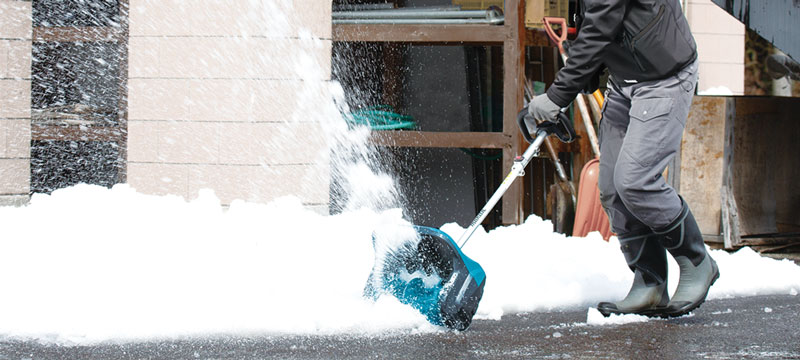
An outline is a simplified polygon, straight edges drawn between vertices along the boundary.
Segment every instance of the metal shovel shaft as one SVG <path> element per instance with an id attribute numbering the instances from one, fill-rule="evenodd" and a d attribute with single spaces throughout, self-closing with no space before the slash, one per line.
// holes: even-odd
<path id="1" fill-rule="evenodd" d="M 551 139 L 545 138 L 544 143 L 550 156 L 551 160 L 556 167 L 556 171 L 561 181 L 560 185 L 562 189 L 570 194 L 574 205 L 576 202 L 576 198 L 577 192 L 573 183 L 569 181 L 565 169 L 559 160 Z M 530 102 L 534 96 L 535 92 L 531 82 L 526 78 L 524 90 L 526 102 Z"/>
<path id="2" fill-rule="evenodd" d="M 546 138 L 544 142 L 552 161 L 555 165 L 558 176 L 561 181 L 560 185 L 564 191 L 569 193 L 572 199 L 573 204 L 577 202 L 576 196 L 577 192 L 575 188 L 573 183 L 569 181 L 565 169 L 559 160 L 554 147 L 551 140 Z"/>
<path id="3" fill-rule="evenodd" d="M 462 248 L 494 207 L 499 201 L 517 177 L 523 176 L 525 168 L 532 158 L 537 154 L 540 147 L 548 135 L 544 130 L 539 130 L 534 141 L 523 154 L 521 157 L 515 160 L 509 173 L 492 196 L 474 219 L 469 226 L 458 240 L 459 247 Z"/>

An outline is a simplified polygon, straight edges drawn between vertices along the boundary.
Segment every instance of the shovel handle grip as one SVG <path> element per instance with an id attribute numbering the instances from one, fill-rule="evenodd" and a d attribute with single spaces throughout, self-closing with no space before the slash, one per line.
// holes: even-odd
<path id="1" fill-rule="evenodd" d="M 525 118 L 528 114 L 528 109 L 529 108 L 525 107 L 518 113 L 517 120 L 518 125 L 525 140 L 529 143 L 533 143 L 534 139 L 531 134 L 525 122 Z"/>
<path id="2" fill-rule="evenodd" d="M 555 43 L 559 49 L 560 53 L 564 54 L 563 43 L 567 38 L 568 32 L 566 19 L 557 17 L 544 17 L 543 19 L 545 26 L 545 30 L 547 34 L 551 41 Z M 551 25 L 560 25 L 561 28 L 560 35 L 556 34 Z"/>

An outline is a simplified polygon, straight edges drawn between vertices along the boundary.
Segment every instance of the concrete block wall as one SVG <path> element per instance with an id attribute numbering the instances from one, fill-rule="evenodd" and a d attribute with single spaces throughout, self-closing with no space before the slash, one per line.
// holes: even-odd
<path id="1" fill-rule="evenodd" d="M 28 199 L 30 189 L 31 89 L 32 6 L 30 1 L 0 0 L 0 206 L 24 204 Z"/>
<path id="2" fill-rule="evenodd" d="M 265 203 L 283 195 L 297 195 L 308 206 L 326 212 L 328 207 L 330 175 L 320 117 L 316 115 L 315 107 L 325 100 L 331 72 L 331 2 L 267 0 L 263 1 L 237 0 L 220 1 L 214 0 L 130 0 L 128 160 L 127 181 L 139 191 L 156 194 L 176 194 L 192 200 L 202 188 L 212 188 L 225 205 L 236 199 Z"/>
<path id="3" fill-rule="evenodd" d="M 744 95 L 744 62 L 745 40 L 745 26 L 710 0 L 686 0 L 686 14 L 698 47 L 700 77 L 698 87 L 700 92 L 715 87 L 726 87 L 735 95 Z"/>

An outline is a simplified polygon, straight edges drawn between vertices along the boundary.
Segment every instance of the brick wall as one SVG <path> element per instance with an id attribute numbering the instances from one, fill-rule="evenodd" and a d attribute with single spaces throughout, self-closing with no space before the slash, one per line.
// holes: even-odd
<path id="1" fill-rule="evenodd" d="M 30 1 L 0 0 L 0 205 L 21 204 L 27 201 L 30 187 L 30 147 L 31 133 L 30 129 L 31 113 L 31 67 L 32 27 L 31 22 L 32 10 Z"/>
<path id="2" fill-rule="evenodd" d="M 734 95 L 744 95 L 744 55 L 745 45 L 744 40 L 745 26 L 710 0 L 688 0 L 686 12 L 690 25 L 698 47 L 700 77 L 698 87 L 700 91 L 715 87 L 724 86 L 731 90 Z"/>
<path id="3" fill-rule="evenodd" d="M 329 167 L 324 155 L 326 146 L 321 135 L 321 119 L 315 116 L 315 107 L 327 95 L 325 89 L 330 78 L 331 26 L 331 1 L 167 0 L 130 0 L 128 162 L 128 182 L 139 191 L 157 194 L 176 194 L 190 199 L 196 197 L 200 188 L 212 188 L 225 205 L 236 199 L 265 202 L 284 195 L 298 195 L 306 206 L 327 210 L 329 195 Z"/>

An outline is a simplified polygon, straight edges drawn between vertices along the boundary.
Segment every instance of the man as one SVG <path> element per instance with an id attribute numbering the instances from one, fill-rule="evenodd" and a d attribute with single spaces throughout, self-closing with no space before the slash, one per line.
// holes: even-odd
<path id="1" fill-rule="evenodd" d="M 664 179 L 661 174 L 679 149 L 683 132 L 697 81 L 696 45 L 678 0 L 579 0 L 576 16 L 577 37 L 569 46 L 569 58 L 545 96 L 536 96 L 528 107 L 531 118 L 541 120 L 555 118 L 560 108 L 566 107 L 582 90 L 594 91 L 599 72 L 606 66 L 610 73 L 600 130 L 600 171 L 599 184 L 601 201 L 610 221 L 612 230 L 617 234 L 625 258 L 634 275 L 633 283 L 627 296 L 621 301 L 599 303 L 598 310 L 603 314 L 640 314 L 650 316 L 680 316 L 688 313 L 704 302 L 710 287 L 719 276 L 718 266 L 706 251 L 698 226 L 686 202 Z M 667 250 L 680 266 L 680 281 L 671 301 L 667 289 Z"/>

